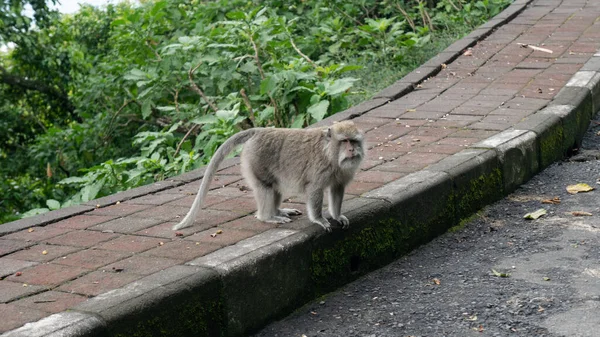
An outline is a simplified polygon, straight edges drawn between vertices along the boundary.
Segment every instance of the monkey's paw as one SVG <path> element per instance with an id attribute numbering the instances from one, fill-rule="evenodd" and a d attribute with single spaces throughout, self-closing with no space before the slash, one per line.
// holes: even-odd
<path id="1" fill-rule="evenodd" d="M 297 215 L 301 215 L 302 213 L 301 211 L 297 209 L 283 208 L 278 210 L 280 216 L 288 216 Z"/>
<path id="2" fill-rule="evenodd" d="M 328 220 L 324 218 L 320 218 L 322 219 L 318 219 L 312 220 L 312 222 L 321 226 L 325 229 L 325 231 L 329 233 L 332 232 L 332 229 L 330 224 Z"/>
<path id="3" fill-rule="evenodd" d="M 275 223 L 279 224 L 288 223 L 292 221 L 293 220 L 289 218 L 284 216 L 273 216 L 272 218 L 265 220 L 261 220 L 268 223 Z"/>
<path id="4" fill-rule="evenodd" d="M 346 229 L 349 228 L 349 220 L 344 215 L 340 215 L 338 219 L 336 220 L 339 221 L 342 225 L 342 229 Z"/>

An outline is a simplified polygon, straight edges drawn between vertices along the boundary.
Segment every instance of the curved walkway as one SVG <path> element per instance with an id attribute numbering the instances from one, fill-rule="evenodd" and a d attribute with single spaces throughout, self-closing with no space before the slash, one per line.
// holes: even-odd
<path id="1" fill-rule="evenodd" d="M 189 209 L 203 172 L 198 170 L 169 180 L 28 219 L 0 225 L 0 332 L 4 336 L 200 336 L 239 335 L 257 328 L 307 301 L 394 259 L 458 223 L 478 209 L 503 196 L 578 145 L 593 113 L 600 107 L 600 7 L 600 2 L 580 0 L 516 0 L 507 10 L 373 98 L 319 124 L 351 118 L 365 131 L 370 156 L 348 190 L 344 207 L 352 228 L 327 234 L 302 217 L 282 226 L 260 223 L 252 217 L 255 205 L 241 178 L 237 159 L 228 160 L 222 167 L 195 226 L 175 233 L 169 229 Z M 304 208 L 299 200 L 288 200 L 294 208 Z"/>

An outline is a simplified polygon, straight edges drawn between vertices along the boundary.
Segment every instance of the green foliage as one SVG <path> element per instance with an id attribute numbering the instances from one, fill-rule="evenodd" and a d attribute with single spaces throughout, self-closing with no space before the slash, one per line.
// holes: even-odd
<path id="1" fill-rule="evenodd" d="M 176 0 L 150 0 L 135 6 L 125 3 L 99 8 L 84 6 L 76 14 L 60 16 L 47 8 L 43 0 L 0 1 L 0 44 L 10 42 L 8 53 L 0 53 L 0 95 L 5 98 L 0 105 L 0 222 L 80 203 L 179 174 L 206 163 L 219 145 L 239 130 L 253 126 L 304 127 L 342 110 L 389 84 L 444 46 L 445 41 L 455 38 L 489 18 L 508 4 L 509 0 L 443 0 L 434 2 L 413 0 L 256 1 L 222 0 L 208 2 Z M 32 20 L 20 11 L 27 2 L 33 6 L 37 28 L 31 29 Z M 11 27 L 1 23 L 14 22 Z"/>

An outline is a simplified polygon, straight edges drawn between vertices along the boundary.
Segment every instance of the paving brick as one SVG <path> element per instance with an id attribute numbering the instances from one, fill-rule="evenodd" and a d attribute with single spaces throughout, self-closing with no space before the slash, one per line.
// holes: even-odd
<path id="1" fill-rule="evenodd" d="M 239 174 L 235 175 L 226 175 L 216 174 L 212 181 L 211 180 L 210 189 L 216 189 L 224 187 L 233 183 L 241 180 L 242 178 L 243 177 Z"/>
<path id="2" fill-rule="evenodd" d="M 142 275 L 148 275 L 170 267 L 175 265 L 182 264 L 184 261 L 180 259 L 174 259 L 162 258 L 154 256 L 142 256 L 136 255 L 126 259 L 113 263 L 102 268 L 107 271 L 121 271 L 126 273 Z"/>
<path id="3" fill-rule="evenodd" d="M 195 242 L 184 240 L 176 240 L 178 241 L 165 242 L 164 245 L 158 247 L 142 253 L 143 256 L 154 256 L 189 261 L 212 252 L 223 247 L 219 245 L 207 243 L 197 244 Z"/>
<path id="4" fill-rule="evenodd" d="M 7 280 L 15 282 L 20 282 L 29 284 L 49 286 L 56 286 L 67 281 L 75 278 L 89 271 L 88 269 L 51 263 L 41 264 L 21 271 L 21 275 L 17 276 L 14 274 L 8 277 Z"/>
<path id="5" fill-rule="evenodd" d="M 22 240 L 27 242 L 34 241 L 32 242 L 42 241 L 71 231 L 72 229 L 65 228 L 51 227 L 34 227 L 17 232 L 7 235 L 2 238 L 7 239 L 11 239 Z"/>
<path id="6" fill-rule="evenodd" d="M 383 125 L 388 123 L 390 119 L 383 118 L 371 117 L 367 115 L 364 115 L 353 119 L 352 121 L 359 126 L 360 129 L 364 132 Z"/>
<path id="7" fill-rule="evenodd" d="M 532 109 L 519 109 L 505 108 L 504 106 L 490 112 L 487 116 L 498 115 L 518 116 L 522 118 L 529 116 L 536 111 Z"/>
<path id="8" fill-rule="evenodd" d="M 153 194 L 147 195 L 127 201 L 127 203 L 133 204 L 152 205 L 161 205 L 181 198 L 185 197 L 185 194 L 174 194 L 160 193 L 161 192 Z"/>
<path id="9" fill-rule="evenodd" d="M 85 250 L 79 251 L 55 260 L 54 263 L 64 265 L 82 267 L 89 269 L 96 269 L 103 266 L 123 259 L 130 256 L 131 254 L 122 252 L 97 249 L 89 249 Z"/>
<path id="10" fill-rule="evenodd" d="M 433 123 L 431 126 L 437 128 L 462 128 L 480 120 L 481 120 L 482 116 L 474 115 L 458 115 L 453 113 L 448 115 Z"/>
<path id="11" fill-rule="evenodd" d="M 345 193 L 355 195 L 362 195 L 362 194 L 370 191 L 380 187 L 384 185 L 383 183 L 368 182 L 358 181 L 352 181 L 347 187 L 346 185 Z"/>
<path id="12" fill-rule="evenodd" d="M 370 143 L 377 144 L 393 140 L 402 136 L 410 132 L 412 128 L 408 128 L 404 125 L 393 122 L 385 125 L 376 129 L 370 131 L 365 134 L 365 142 Z"/>
<path id="13" fill-rule="evenodd" d="M 8 255 L 5 257 L 21 260 L 39 262 L 47 262 L 60 257 L 64 256 L 68 254 L 77 251 L 83 248 L 77 247 L 56 245 L 44 244 L 38 244 Z"/>
<path id="14" fill-rule="evenodd" d="M 240 197 L 238 198 L 230 199 L 220 203 L 211 205 L 209 209 L 224 210 L 228 210 L 245 215 L 255 212 L 257 208 L 256 203 L 252 198 Z"/>
<path id="15" fill-rule="evenodd" d="M 27 261 L 16 259 L 10 255 L 4 257 L 0 257 L 0 280 L 1 278 L 37 264 L 36 262 Z"/>
<path id="16" fill-rule="evenodd" d="M 207 244 L 217 245 L 224 246 L 228 246 L 255 235 L 256 233 L 252 231 L 240 229 L 225 228 L 225 227 L 218 226 L 195 234 L 191 236 L 185 238 L 185 240 L 189 240 L 195 243 L 198 242 L 202 245 Z M 212 234 L 216 234 L 218 230 L 222 234 L 218 234 L 213 237 Z"/>
<path id="17" fill-rule="evenodd" d="M 395 172 L 390 172 L 374 170 L 368 170 L 370 171 L 359 172 L 355 177 L 355 181 L 364 182 L 384 184 L 391 182 L 400 178 L 406 175 L 405 173 Z"/>
<path id="18" fill-rule="evenodd" d="M 278 224 L 270 223 L 266 223 L 257 219 L 252 215 L 244 217 L 230 221 L 220 225 L 220 227 L 224 228 L 241 229 L 249 231 L 252 231 L 257 234 L 274 228 L 278 227 Z M 290 208 L 298 208 L 297 204 Z"/>
<path id="19" fill-rule="evenodd" d="M 436 120 L 441 118 L 448 112 L 434 111 L 427 111 L 420 109 L 414 109 L 414 111 L 409 111 L 399 117 L 402 119 L 415 119 Z"/>
<path id="20" fill-rule="evenodd" d="M 77 279 L 60 286 L 57 290 L 70 293 L 79 294 L 86 296 L 96 296 L 109 291 L 122 287 L 143 277 L 142 275 L 125 273 L 123 272 L 113 272 L 95 271 Z"/>
<path id="21" fill-rule="evenodd" d="M 62 228 L 81 229 L 85 229 L 87 228 L 103 222 L 110 221 L 118 216 L 102 216 L 90 215 L 84 214 L 86 215 L 79 215 L 45 226 L 49 228 L 53 227 Z"/>
<path id="22" fill-rule="evenodd" d="M 128 203 L 122 202 L 117 204 L 105 207 L 95 209 L 91 212 L 86 214 L 93 215 L 101 215 L 108 216 L 121 217 L 145 210 L 154 207 L 151 205 L 136 205 Z"/>
<path id="23" fill-rule="evenodd" d="M 209 193 L 203 201 L 202 207 L 205 208 L 211 205 L 219 203 L 234 198 L 234 197 L 216 195 Z M 188 195 L 188 196 L 166 204 L 167 205 L 185 207 L 189 209 L 193 203 L 195 199 L 196 195 Z"/>
<path id="24" fill-rule="evenodd" d="M 144 251 L 152 248 L 157 247 L 162 240 L 159 238 L 145 236 L 133 235 L 123 235 L 113 240 L 97 245 L 96 248 L 101 249 L 123 252 L 130 253 L 136 253 Z"/>
<path id="25" fill-rule="evenodd" d="M 418 110 L 430 112 L 447 112 L 453 109 L 466 102 L 467 102 L 467 99 L 450 99 L 443 97 L 438 97 L 420 106 Z"/>
<path id="26" fill-rule="evenodd" d="M 17 299 L 23 297 L 43 291 L 45 288 L 41 286 L 30 285 L 26 285 L 26 286 L 22 283 L 11 282 L 3 280 L 0 280 L 0 303 L 6 303 Z"/>
<path id="27" fill-rule="evenodd" d="M 484 130 L 470 130 L 466 129 L 468 130 L 460 130 L 448 136 L 448 138 L 454 138 L 452 137 L 463 138 L 472 138 L 482 140 L 490 137 L 496 134 L 497 134 L 497 132 Z"/>
<path id="28" fill-rule="evenodd" d="M 88 228 L 88 230 L 99 231 L 111 231 L 117 233 L 132 233 L 140 230 L 146 228 L 151 227 L 160 223 L 165 222 L 161 219 L 147 218 L 142 218 L 131 216 L 119 218 Z M 147 215 L 146 211 L 140 215 Z"/>
<path id="29" fill-rule="evenodd" d="M 14 305 L 43 311 L 50 313 L 58 313 L 73 307 L 82 302 L 86 301 L 87 297 L 74 294 L 57 291 L 47 291 L 36 295 L 21 299 L 13 303 Z"/>
<path id="30" fill-rule="evenodd" d="M 479 142 L 482 139 L 474 138 L 468 138 L 452 137 L 449 137 L 442 139 L 437 143 L 442 144 L 449 145 L 453 145 L 461 147 L 467 147 L 472 144 Z"/>
<path id="31" fill-rule="evenodd" d="M 414 149 L 415 152 L 433 153 L 446 154 L 450 155 L 461 151 L 465 148 L 463 147 L 454 145 L 446 144 L 428 144 L 428 145 Z"/>
<path id="32" fill-rule="evenodd" d="M 468 127 L 471 129 L 492 130 L 501 131 L 505 130 L 511 127 L 513 125 L 509 123 L 493 123 L 483 122 L 479 122 L 477 123 L 472 124 Z"/>
<path id="33" fill-rule="evenodd" d="M 51 239 L 46 242 L 50 244 L 70 246 L 81 247 L 90 247 L 104 241 L 107 241 L 113 238 L 117 237 L 117 235 L 112 233 L 104 233 L 93 231 L 86 231 L 73 231 Z"/>
<path id="34" fill-rule="evenodd" d="M 484 107 L 478 106 L 480 107 L 470 106 L 460 106 L 452 111 L 451 114 L 456 115 L 467 115 L 484 116 L 496 108 L 497 107 Z"/>
<path id="35" fill-rule="evenodd" d="M 189 210 L 189 207 L 182 207 L 171 205 L 164 205 L 160 206 L 156 206 L 139 213 L 133 214 L 127 218 L 140 218 L 148 220 L 149 219 L 153 219 L 157 222 L 166 221 L 174 221 L 180 217 L 185 216 Z M 130 229 L 135 230 L 134 226 Z M 142 226 L 137 228 L 143 228 Z M 140 226 L 142 224 L 137 224 Z M 150 225 L 145 227 L 152 226 Z"/>
<path id="36" fill-rule="evenodd" d="M 32 245 L 32 243 L 26 242 L 21 240 L 7 239 L 0 239 L 0 256 L 6 255 L 21 249 L 28 247 Z"/>
<path id="37" fill-rule="evenodd" d="M 447 155 L 443 154 L 431 153 L 410 153 L 408 154 L 388 163 L 385 163 L 377 167 L 378 170 L 387 171 L 397 172 L 410 173 L 417 171 L 446 157 Z"/>
<path id="38" fill-rule="evenodd" d="M 177 232 L 172 230 L 172 227 L 178 222 L 166 222 L 159 225 L 144 229 L 134 233 L 134 234 L 142 236 L 148 236 L 165 239 L 174 238 L 176 237 L 176 233 L 180 233 L 182 235 L 189 235 L 194 233 L 200 230 L 195 226 L 182 229 L 178 230 Z"/>
<path id="39" fill-rule="evenodd" d="M 43 311 L 27 308 L 17 306 L 11 303 L 8 304 L 0 304 L 0 313 L 2 313 L 2 318 L 0 321 L 0 333 L 15 329 L 25 324 L 26 323 L 36 321 L 48 315 Z"/>
<path id="40" fill-rule="evenodd" d="M 410 136 L 420 139 L 422 139 L 425 137 L 430 137 L 435 140 L 439 140 L 440 139 L 448 136 L 457 131 L 453 129 L 444 128 L 430 127 L 422 127 L 415 131 L 416 132 L 411 132 Z"/>

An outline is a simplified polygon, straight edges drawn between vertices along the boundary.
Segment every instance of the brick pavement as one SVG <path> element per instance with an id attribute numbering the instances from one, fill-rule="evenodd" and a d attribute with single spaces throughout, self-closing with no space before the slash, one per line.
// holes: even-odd
<path id="1" fill-rule="evenodd" d="M 497 29 L 466 52 L 457 44 L 448 49 L 459 48 L 460 56 L 448 64 L 442 64 L 440 72 L 421 81 L 418 75 L 430 73 L 438 64 L 430 62 L 400 81 L 398 86 L 415 77 L 420 81 L 413 91 L 387 103 L 387 99 L 376 98 L 370 103 L 374 108 L 355 118 L 355 122 L 365 131 L 369 155 L 355 181 L 347 188 L 346 200 L 351 199 L 424 168 L 528 119 L 547 104 L 600 48 L 600 3 L 581 1 L 538 0 L 534 2 L 513 20 Z M 203 210 L 199 213 L 194 226 L 175 233 L 169 228 L 187 212 L 199 185 L 198 180 L 177 186 L 177 178 L 155 193 L 127 192 L 136 197 L 98 202 L 101 207 L 56 221 L 29 220 L 31 225 L 0 237 L 0 310 L 5 318 L 0 321 L 0 332 L 5 332 L 49 315 L 72 308 L 90 298 L 128 284 L 160 270 L 185 263 L 277 227 L 254 220 L 255 204 L 240 175 L 239 167 L 235 165 L 221 169 L 213 184 Z M 551 54 L 522 47 L 519 43 L 532 44 L 552 50 Z M 288 200 L 296 208 L 304 209 L 299 199 Z M 296 228 L 298 220 L 278 228 Z"/>

